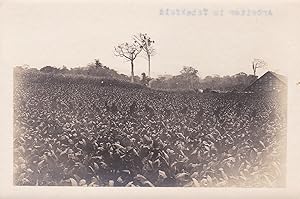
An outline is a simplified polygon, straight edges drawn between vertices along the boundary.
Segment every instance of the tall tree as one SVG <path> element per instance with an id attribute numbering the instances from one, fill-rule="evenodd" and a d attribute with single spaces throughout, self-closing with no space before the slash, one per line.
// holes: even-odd
<path id="1" fill-rule="evenodd" d="M 115 47 L 114 48 L 114 52 L 115 56 L 124 58 L 125 59 L 129 61 L 130 61 L 131 65 L 131 82 L 134 82 L 134 61 L 139 53 L 141 52 L 143 47 L 139 44 L 136 42 L 135 42 L 131 44 L 127 43 L 124 43 L 119 45 Z"/>
<path id="2" fill-rule="evenodd" d="M 140 33 L 136 35 L 134 35 L 134 42 L 140 44 L 138 45 L 142 46 L 142 49 L 146 54 L 148 62 L 148 77 L 151 77 L 150 74 L 151 56 L 154 56 L 155 54 L 155 50 L 153 46 L 154 42 L 147 34 L 148 33 Z"/>
<path id="3" fill-rule="evenodd" d="M 252 62 L 252 67 L 254 76 L 256 76 L 256 72 L 258 68 L 262 68 L 267 66 L 267 64 L 264 60 L 260 59 L 256 59 L 256 57 Z"/>
<path id="4" fill-rule="evenodd" d="M 180 81 L 183 85 L 181 86 L 185 87 L 188 86 L 189 89 L 193 89 L 197 87 L 199 83 L 199 81 L 198 70 L 190 66 L 184 66 L 182 70 L 179 72 L 182 73 L 175 78 L 179 80 L 178 85 Z"/>
<path id="5" fill-rule="evenodd" d="M 190 66 L 184 66 L 182 70 L 180 72 L 181 74 L 186 75 L 197 75 L 198 74 L 198 70 Z"/>

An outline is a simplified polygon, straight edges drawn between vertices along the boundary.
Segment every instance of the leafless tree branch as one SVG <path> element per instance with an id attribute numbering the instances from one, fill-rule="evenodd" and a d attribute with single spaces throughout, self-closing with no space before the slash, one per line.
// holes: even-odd
<path id="1" fill-rule="evenodd" d="M 252 67 L 254 75 L 255 77 L 256 73 L 256 72 L 258 68 L 262 68 L 267 66 L 267 64 L 264 60 L 255 58 L 252 62 Z"/>
<path id="2" fill-rule="evenodd" d="M 115 47 L 114 48 L 114 55 L 118 57 L 121 57 L 131 62 L 131 79 L 132 83 L 134 79 L 134 65 L 133 63 L 137 56 L 142 50 L 142 46 L 134 44 L 136 43 L 134 42 L 133 44 L 129 44 L 126 42 L 127 43 L 123 43 Z"/>
<path id="3" fill-rule="evenodd" d="M 150 78 L 150 57 L 155 55 L 155 51 L 153 46 L 154 42 L 147 34 L 147 33 L 140 33 L 138 34 L 133 36 L 134 43 L 140 45 L 143 51 L 146 53 L 148 62 L 148 75 Z"/>

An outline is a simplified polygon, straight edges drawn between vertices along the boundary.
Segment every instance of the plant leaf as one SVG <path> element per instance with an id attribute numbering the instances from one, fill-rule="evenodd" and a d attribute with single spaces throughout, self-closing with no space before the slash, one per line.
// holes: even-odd
<path id="1" fill-rule="evenodd" d="M 77 182 L 74 178 L 70 178 L 71 185 L 74 186 L 78 186 Z"/>
<path id="2" fill-rule="evenodd" d="M 192 178 L 194 186 L 196 187 L 200 187 L 200 185 L 198 181 L 194 178 Z"/>

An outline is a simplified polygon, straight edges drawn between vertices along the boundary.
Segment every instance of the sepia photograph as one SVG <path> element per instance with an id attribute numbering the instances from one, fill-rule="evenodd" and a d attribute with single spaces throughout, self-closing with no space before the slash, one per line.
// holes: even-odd
<path id="1" fill-rule="evenodd" d="M 288 113 L 300 111 L 296 106 L 290 110 L 294 87 L 299 92 L 300 76 L 291 69 L 300 63 L 295 53 L 299 49 L 299 30 L 295 23 L 300 4 L 295 2 L 285 3 L 277 1 L 223 3 L 216 1 L 189 1 L 185 2 L 165 1 L 142 2 L 134 1 L 16 1 L 0 1 L 1 19 L 1 68 L 9 71 L 9 84 L 2 85 L 11 95 L 10 105 L 3 105 L 12 112 L 4 118 L 11 123 L 10 131 L 0 138 L 9 144 L 10 153 L 6 154 L 10 167 L 7 171 L 12 180 L 10 186 L 19 193 L 23 189 L 36 190 L 31 187 L 61 188 L 77 187 L 76 191 L 92 190 L 96 191 L 108 187 L 118 191 L 120 187 L 126 187 L 126 191 L 144 188 L 151 192 L 161 188 L 182 188 L 195 191 L 215 188 L 221 191 L 225 188 L 236 189 L 281 190 L 284 195 L 287 188 L 295 185 L 288 182 L 291 175 L 297 175 L 289 166 L 299 155 L 290 162 L 290 146 L 297 147 L 294 141 L 288 142 L 288 136 L 295 136 L 287 125 L 296 124 L 297 118 Z"/>

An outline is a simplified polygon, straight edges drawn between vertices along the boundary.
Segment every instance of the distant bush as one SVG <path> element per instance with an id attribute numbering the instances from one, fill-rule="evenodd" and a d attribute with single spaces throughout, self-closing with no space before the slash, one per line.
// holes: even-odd
<path id="1" fill-rule="evenodd" d="M 50 66 L 46 66 L 40 69 L 41 72 L 50 73 L 58 73 L 60 70 L 58 68 Z"/>

